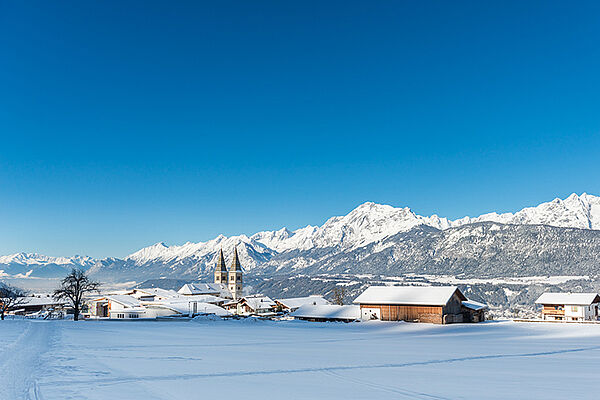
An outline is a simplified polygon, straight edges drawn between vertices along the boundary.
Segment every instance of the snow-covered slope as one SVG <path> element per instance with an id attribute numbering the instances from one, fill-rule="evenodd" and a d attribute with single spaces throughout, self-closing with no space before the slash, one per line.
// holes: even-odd
<path id="1" fill-rule="evenodd" d="M 192 276 L 205 272 L 214 264 L 218 250 L 223 249 L 228 263 L 234 247 L 237 247 L 242 264 L 246 270 L 259 267 L 275 257 L 285 254 L 286 264 L 297 271 L 309 266 L 307 252 L 334 254 L 346 254 L 372 244 L 373 251 L 381 251 L 380 243 L 385 239 L 420 226 L 426 226 L 441 230 L 449 229 L 480 222 L 492 222 L 521 225 L 548 225 L 558 227 L 600 230 L 600 197 L 585 194 L 579 195 L 573 194 L 564 200 L 558 199 L 513 213 L 490 213 L 475 217 L 468 217 L 452 220 L 434 215 L 427 217 L 417 215 L 408 208 L 400 208 L 368 202 L 359 206 L 344 216 L 332 217 L 320 226 L 308 226 L 292 231 L 285 228 L 279 230 L 259 232 L 249 237 L 245 235 L 226 237 L 221 235 L 210 241 L 171 246 L 161 242 L 142 249 L 121 260 L 112 258 L 101 260 L 94 260 L 88 257 L 48 257 L 36 254 L 21 253 L 10 256 L 0 257 L 0 274 L 25 274 L 33 270 L 34 277 L 39 271 L 63 270 L 75 266 L 86 269 L 91 268 L 94 273 L 110 272 L 116 274 L 126 271 L 128 276 L 143 274 L 145 278 L 172 275 Z M 302 258 L 296 255 L 302 253 Z"/>

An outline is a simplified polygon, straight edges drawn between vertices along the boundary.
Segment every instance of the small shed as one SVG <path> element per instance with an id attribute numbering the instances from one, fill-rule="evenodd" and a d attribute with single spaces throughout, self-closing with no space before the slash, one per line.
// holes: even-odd
<path id="1" fill-rule="evenodd" d="M 600 296 L 596 293 L 558 293 L 545 292 L 534 302 L 542 306 L 541 315 L 542 320 L 557 321 L 595 321 L 599 320 L 599 316 Z"/>
<path id="2" fill-rule="evenodd" d="M 440 324 L 467 322 L 478 322 L 484 319 L 479 317 L 480 313 L 484 313 L 484 309 L 472 310 L 473 305 L 464 305 L 468 300 L 460 290 L 454 286 L 425 287 L 421 286 L 371 286 L 355 299 L 354 303 L 359 304 L 361 311 L 361 319 L 365 320 L 376 319 L 387 321 L 398 321 L 421 322 Z"/>

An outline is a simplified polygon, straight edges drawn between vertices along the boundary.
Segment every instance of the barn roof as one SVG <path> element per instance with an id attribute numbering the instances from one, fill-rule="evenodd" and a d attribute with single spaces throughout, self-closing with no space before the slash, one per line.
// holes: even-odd
<path id="1" fill-rule="evenodd" d="M 291 315 L 296 317 L 305 318 L 331 319 L 348 320 L 360 319 L 360 310 L 359 306 L 351 305 L 304 305 L 299 308 L 290 314 Z"/>
<path id="2" fill-rule="evenodd" d="M 301 297 L 282 299 L 275 300 L 280 303 L 289 308 L 294 309 L 300 307 L 304 305 L 327 305 L 331 303 L 319 295 L 313 295 L 305 297 Z"/>
<path id="3" fill-rule="evenodd" d="M 534 302 L 537 304 L 546 304 L 569 305 L 588 305 L 600 302 L 600 296 L 596 293 L 552 293 L 548 292 L 543 294 Z"/>
<path id="4" fill-rule="evenodd" d="M 419 305 L 442 306 L 447 304 L 456 291 L 461 301 L 468 300 L 456 286 L 430 286 L 426 287 L 420 286 L 371 286 L 355 299 L 353 303 L 362 304 L 386 304 L 409 305 Z"/>

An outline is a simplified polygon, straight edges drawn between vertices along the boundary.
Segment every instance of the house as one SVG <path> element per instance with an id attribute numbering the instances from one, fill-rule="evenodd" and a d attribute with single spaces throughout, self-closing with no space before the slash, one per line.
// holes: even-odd
<path id="1" fill-rule="evenodd" d="M 24 297 L 22 301 L 17 306 L 13 307 L 8 310 L 10 314 L 21 315 L 27 315 L 36 313 L 69 312 L 73 309 L 72 308 L 69 302 L 65 300 L 57 300 L 50 294 L 35 294 L 30 296 Z"/>
<path id="2" fill-rule="evenodd" d="M 172 290 L 168 290 L 160 288 L 141 288 L 131 290 L 130 295 L 142 301 L 159 301 L 166 300 L 179 297 L 180 296 L 176 291 Z"/>
<path id="3" fill-rule="evenodd" d="M 542 320 L 555 321 L 595 321 L 599 320 L 599 314 L 600 296 L 596 293 L 552 293 L 548 292 L 542 294 L 534 303 L 542 305 L 541 316 Z"/>
<path id="4" fill-rule="evenodd" d="M 306 305 L 327 305 L 332 304 L 320 295 L 311 295 L 306 297 L 301 297 L 282 299 L 275 299 L 276 309 L 288 312 L 292 312 L 296 310 L 300 307 Z"/>
<path id="5" fill-rule="evenodd" d="M 117 318 L 121 319 L 128 318 L 140 318 L 140 314 L 144 314 L 145 318 L 145 312 L 141 307 L 141 301 L 130 295 L 117 294 L 113 295 L 108 295 L 95 298 L 89 301 L 89 313 L 91 317 L 98 318 Z"/>
<path id="6" fill-rule="evenodd" d="M 457 287 L 451 286 L 430 287 L 416 286 L 371 286 L 355 299 L 354 303 L 359 304 L 361 311 L 361 319 L 366 320 L 376 319 L 387 321 L 399 321 L 422 322 L 441 324 L 468 322 L 480 322 L 485 320 L 485 311 L 487 306 L 469 301 Z"/>
<path id="7" fill-rule="evenodd" d="M 338 321 L 345 322 L 352 322 L 360 319 L 361 313 L 360 307 L 355 305 L 342 305 L 320 304 L 316 305 L 306 304 L 301 306 L 296 310 L 289 314 L 296 319 L 318 322 Z"/>
<path id="8" fill-rule="evenodd" d="M 226 303 L 222 306 L 227 310 L 238 315 L 266 315 L 274 313 L 277 305 L 272 299 L 267 296 L 258 294 L 243 297 L 237 301 Z"/>
<path id="9" fill-rule="evenodd" d="M 207 300 L 218 299 L 213 296 L 179 296 L 157 300 L 145 300 L 129 295 L 116 294 L 118 295 L 108 295 L 97 298 L 90 301 L 90 317 L 95 318 L 124 319 L 154 319 L 160 317 L 194 316 L 198 315 L 213 314 L 220 316 L 230 315 L 230 313 L 221 307 L 205 301 Z"/>

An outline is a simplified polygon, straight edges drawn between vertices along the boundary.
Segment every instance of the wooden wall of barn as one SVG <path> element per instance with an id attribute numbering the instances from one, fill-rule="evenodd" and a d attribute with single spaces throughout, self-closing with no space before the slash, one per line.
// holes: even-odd
<path id="1" fill-rule="evenodd" d="M 440 306 L 420 306 L 398 305 L 361 305 L 361 308 L 378 308 L 380 311 L 380 319 L 384 321 L 401 321 L 424 322 L 441 324 L 444 323 L 442 313 L 444 308 Z"/>

